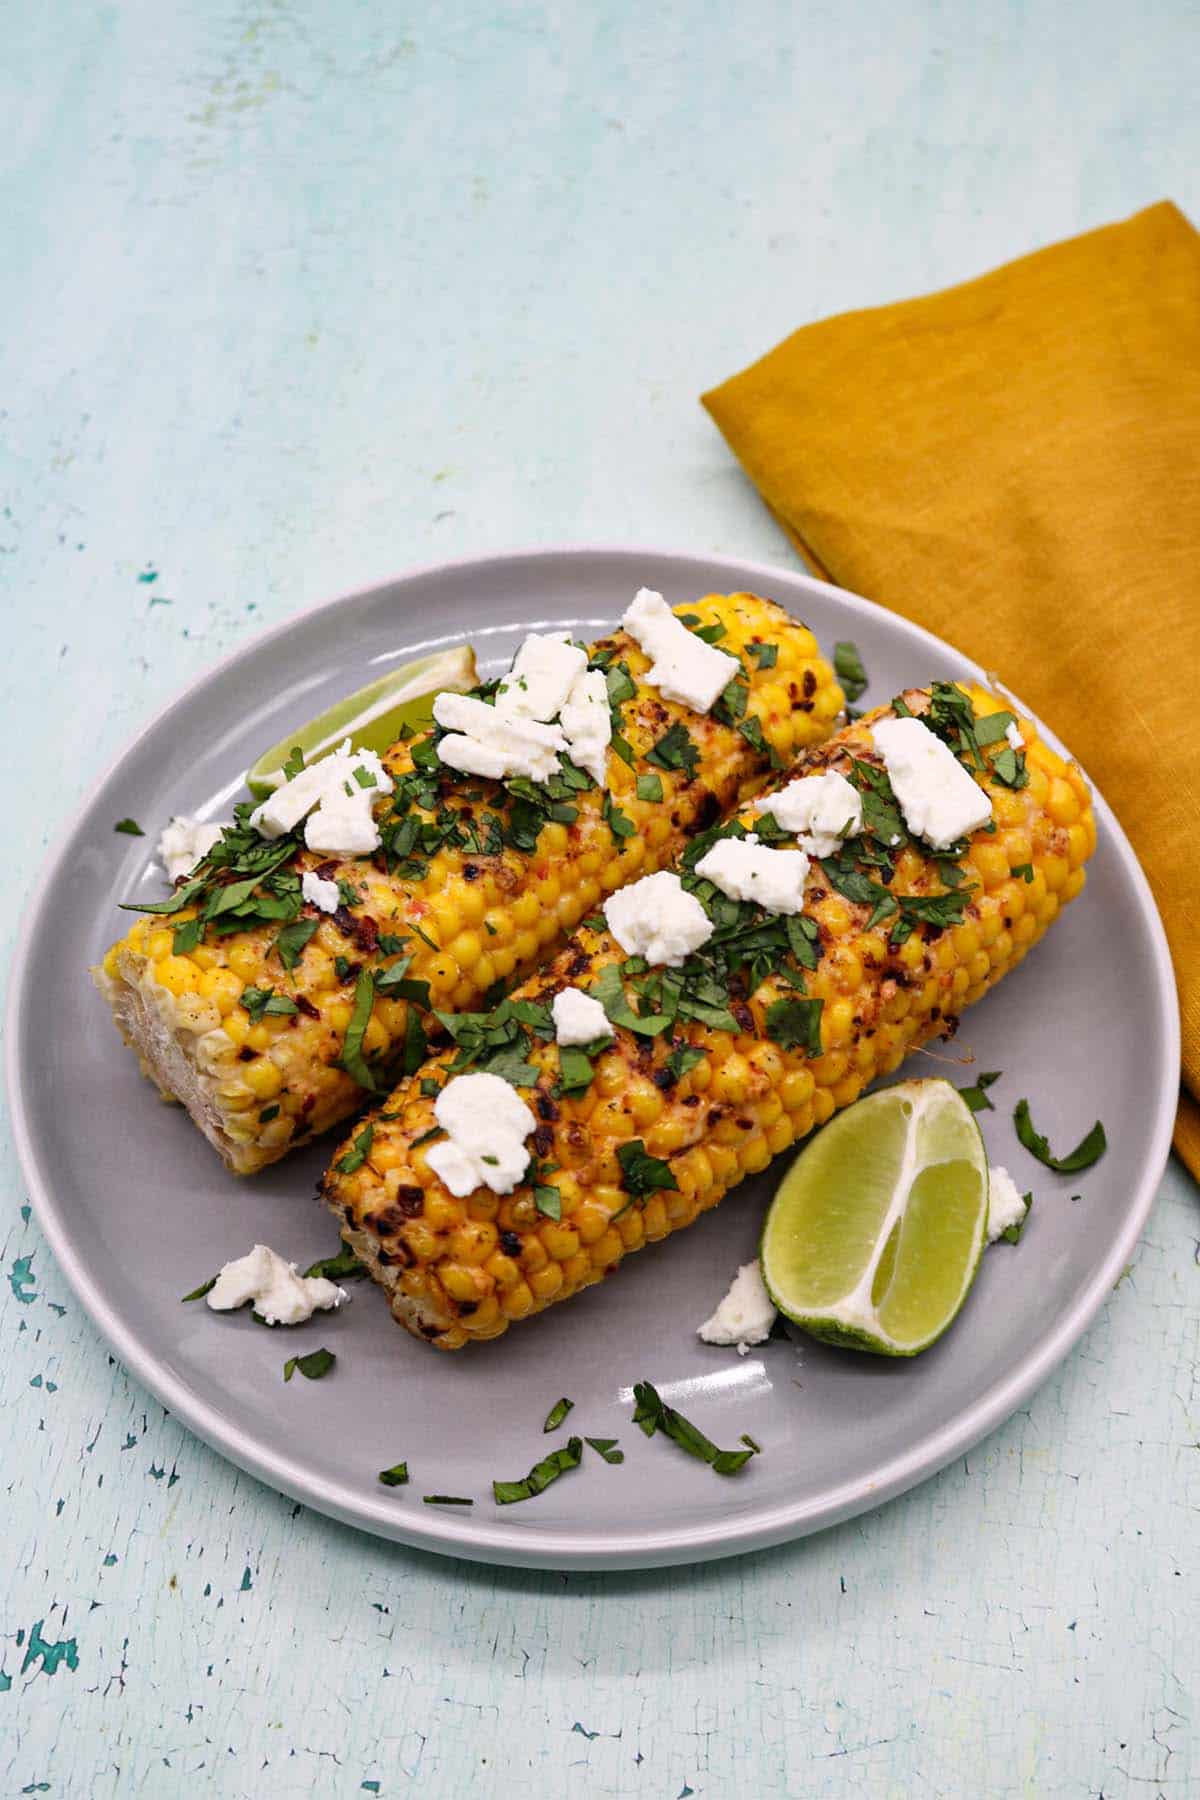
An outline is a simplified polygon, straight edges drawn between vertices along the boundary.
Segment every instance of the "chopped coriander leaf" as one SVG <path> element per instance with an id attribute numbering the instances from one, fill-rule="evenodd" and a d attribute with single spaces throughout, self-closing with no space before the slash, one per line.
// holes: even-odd
<path id="1" fill-rule="evenodd" d="M 323 1347 L 305 1355 L 289 1358 L 284 1366 L 284 1381 L 289 1382 L 297 1369 L 307 1380 L 316 1380 L 325 1376 L 336 1362 L 336 1354 Z"/>
<path id="2" fill-rule="evenodd" d="M 273 947 L 278 954 L 285 970 L 291 971 L 299 960 L 306 946 L 319 927 L 320 920 L 316 918 L 306 919 L 300 918 L 284 926 L 277 936 Z"/>
<path id="3" fill-rule="evenodd" d="M 399 955 L 404 951 L 407 941 L 405 937 L 387 933 L 380 933 L 378 940 L 378 947 L 380 952 L 385 955 Z"/>
<path id="4" fill-rule="evenodd" d="M 634 1421 L 649 1438 L 660 1430 L 689 1454 L 706 1463 L 718 1474 L 732 1475 L 742 1468 L 755 1452 L 751 1449 L 736 1451 L 722 1451 L 679 1412 L 664 1404 L 656 1389 L 648 1382 L 641 1382 L 634 1385 L 635 1412 Z"/>
<path id="5" fill-rule="evenodd" d="M 1028 783 L 1029 779 L 1024 752 L 1015 750 L 1008 744 L 994 756 L 991 765 L 991 774 L 1000 783 L 1015 790 L 1025 787 Z"/>
<path id="6" fill-rule="evenodd" d="M 617 1146 L 617 1156 L 621 1171 L 623 1190 L 637 1198 L 644 1198 L 654 1191 L 663 1190 L 678 1191 L 678 1183 L 669 1163 L 647 1153 L 643 1139 L 635 1138 Z"/>
<path id="7" fill-rule="evenodd" d="M 852 702 L 858 699 L 867 686 L 869 680 L 858 647 L 851 641 L 837 641 L 834 646 L 834 668 L 847 700 Z"/>
<path id="8" fill-rule="evenodd" d="M 1019 877 L 1030 885 L 1034 879 L 1034 871 L 1032 863 L 1025 863 L 1013 866 L 1011 873 L 1014 878 Z"/>
<path id="9" fill-rule="evenodd" d="M 360 1279 L 368 1273 L 350 1246 L 343 1244 L 334 1256 L 318 1260 L 303 1272 L 308 1279 L 323 1278 L 336 1282 L 348 1279 Z"/>
<path id="10" fill-rule="evenodd" d="M 187 1303 L 204 1297 L 216 1284 L 218 1277 L 214 1276 L 210 1278 L 188 1294 L 181 1297 L 181 1303 Z"/>
<path id="11" fill-rule="evenodd" d="M 606 675 L 607 694 L 610 708 L 616 708 L 637 695 L 637 686 L 626 665 L 622 661 L 608 668 Z"/>
<path id="12" fill-rule="evenodd" d="M 532 1187 L 536 1210 L 544 1216 L 556 1221 L 561 1220 L 561 1195 L 558 1188 L 547 1183 L 535 1182 Z"/>
<path id="13" fill-rule="evenodd" d="M 366 1092 L 376 1092 L 376 1084 L 363 1054 L 363 1041 L 372 1013 L 375 995 L 374 978 L 370 970 L 362 969 L 357 977 L 351 1017 L 345 1036 L 340 1065 Z"/>
<path id="14" fill-rule="evenodd" d="M 287 782 L 296 778 L 305 768 L 305 759 L 300 746 L 293 746 L 282 766 L 282 772 Z"/>
<path id="15" fill-rule="evenodd" d="M 440 947 L 428 933 L 422 929 L 423 928 L 413 920 L 412 928 L 418 937 L 420 937 L 425 944 L 436 952 L 440 952 Z"/>
<path id="16" fill-rule="evenodd" d="M 260 1110 L 258 1117 L 261 1125 L 269 1122 L 279 1115 L 281 1109 L 278 1103 L 273 1103 Z"/>
<path id="17" fill-rule="evenodd" d="M 755 1454 L 762 1454 L 762 1447 L 747 1433 L 740 1434 L 740 1441 L 744 1444 Z"/>
<path id="18" fill-rule="evenodd" d="M 524 1501 L 541 1493 L 564 1473 L 579 1467 L 582 1457 L 582 1439 L 572 1436 L 568 1443 L 537 1463 L 526 1477 L 512 1482 L 493 1481 L 493 1494 L 496 1504 L 503 1505 Z"/>
<path id="19" fill-rule="evenodd" d="M 987 1110 L 993 1110 L 992 1102 L 987 1098 L 986 1090 L 1001 1078 L 1001 1071 L 983 1072 L 978 1076 L 975 1084 L 958 1090 L 962 1098 L 972 1113 L 977 1113 Z"/>
<path id="20" fill-rule="evenodd" d="M 767 670 L 776 666 L 778 654 L 778 646 L 772 643 L 754 642 L 747 646 L 747 654 L 755 658 L 761 670 Z"/>
<path id="21" fill-rule="evenodd" d="M 767 1037 L 785 1048 L 803 1047 L 810 1055 L 817 1056 L 823 1054 L 820 1026 L 824 1002 L 821 998 L 780 999 L 771 1003 L 766 1010 L 765 1025 Z"/>
<path id="22" fill-rule="evenodd" d="M 737 727 L 739 734 L 761 754 L 766 754 L 771 768 L 776 769 L 782 767 L 782 760 L 774 747 L 765 738 L 760 720 L 756 717 L 751 716 L 739 720 Z"/>
<path id="23" fill-rule="evenodd" d="M 977 719 L 975 726 L 976 740 L 980 746 L 985 747 L 1004 738 L 1008 727 L 1016 722 L 1015 716 L 1009 711 L 1001 711 Z"/>
<path id="24" fill-rule="evenodd" d="M 419 1092 L 426 1097 L 435 1097 L 441 1092 L 441 1085 L 434 1077 L 422 1077 L 419 1083 Z"/>
<path id="25" fill-rule="evenodd" d="M 602 911 L 588 916 L 581 921 L 582 926 L 594 932 L 602 933 L 608 930 L 607 921 Z"/>
<path id="26" fill-rule="evenodd" d="M 552 1408 L 547 1416 L 543 1426 L 543 1432 L 548 1433 L 558 1428 L 564 1421 L 575 1404 L 570 1399 L 563 1397 L 558 1400 Z"/>
<path id="27" fill-rule="evenodd" d="M 388 1487 L 395 1487 L 406 1485 L 409 1480 L 407 1462 L 399 1462 L 391 1468 L 379 1472 L 378 1478 L 379 1482 Z"/>
<path id="28" fill-rule="evenodd" d="M 652 1037 L 669 1028 L 671 1021 L 665 1014 L 643 1014 L 635 1013 L 626 996 L 621 970 L 614 964 L 609 964 L 600 972 L 591 989 L 592 996 L 600 1002 L 612 1023 L 640 1035 Z"/>
<path id="29" fill-rule="evenodd" d="M 676 1046 L 666 1060 L 665 1068 L 674 1082 L 678 1082 L 694 1067 L 704 1061 L 705 1055 L 704 1051 L 692 1045 L 682 1044 Z"/>
<path id="30" fill-rule="evenodd" d="M 714 711 L 725 723 L 734 724 L 745 716 L 749 695 L 749 685 L 740 672 L 725 687 L 714 706 Z"/>
<path id="31" fill-rule="evenodd" d="M 583 1048 L 575 1046 L 560 1046 L 560 1064 L 559 1091 L 564 1094 L 572 1094 L 585 1091 L 590 1085 L 594 1072 L 591 1058 Z"/>
<path id="32" fill-rule="evenodd" d="M 187 955 L 198 947 L 202 939 L 204 931 L 204 921 L 197 917 L 175 926 L 172 941 L 173 953 L 178 956 Z"/>
<path id="33" fill-rule="evenodd" d="M 636 824 L 620 808 L 613 803 L 611 796 L 606 792 L 603 799 L 600 816 L 608 823 L 614 842 L 620 845 L 622 841 L 636 834 Z"/>
<path id="34" fill-rule="evenodd" d="M 362 895 L 359 889 L 343 878 L 339 877 L 336 883 L 338 890 L 341 905 L 350 910 L 361 903 Z"/>
<path id="35" fill-rule="evenodd" d="M 618 1448 L 618 1440 L 614 1438 L 600 1438 L 586 1437 L 584 1441 L 598 1453 L 607 1463 L 614 1464 L 624 1463 L 624 1452 Z"/>
<path id="36" fill-rule="evenodd" d="M 1008 1227 L 1000 1234 L 1002 1241 L 1014 1245 L 1019 1243 L 1029 1218 L 1033 1203 L 1033 1192 L 1027 1192 L 1021 1196 L 1025 1208 L 1023 1217 Z"/>
<path id="37" fill-rule="evenodd" d="M 1099 1120 L 1074 1149 L 1063 1157 L 1056 1157 L 1051 1150 L 1047 1138 L 1036 1131 L 1031 1119 L 1028 1099 L 1018 1100 L 1013 1116 L 1016 1133 L 1021 1144 L 1045 1166 L 1058 1173 L 1072 1173 L 1088 1168 L 1098 1161 L 1108 1147 L 1103 1125 Z"/>
<path id="38" fill-rule="evenodd" d="M 273 989 L 248 986 L 241 991 L 240 1002 L 250 1016 L 251 1023 L 257 1025 L 266 1016 L 285 1016 L 298 1012 L 297 1004 L 289 996 L 276 993 Z"/>
<path id="39" fill-rule="evenodd" d="M 429 980 L 410 978 L 407 973 L 412 961 L 412 955 L 407 955 L 375 975 L 376 992 L 385 995 L 390 999 L 407 999 L 426 1011 L 431 1007 Z"/>
<path id="40" fill-rule="evenodd" d="M 661 802 L 663 798 L 663 788 L 661 778 L 657 773 L 637 775 L 636 782 L 636 796 L 638 800 L 653 803 Z"/>
<path id="41" fill-rule="evenodd" d="M 371 771 L 362 766 L 357 766 L 353 772 L 354 780 L 361 789 L 369 789 L 378 786 L 377 778 Z"/>
<path id="42" fill-rule="evenodd" d="M 416 1009 L 410 1006 L 405 1021 L 405 1034 L 402 1061 L 402 1072 L 406 1075 L 415 1074 L 425 1060 L 428 1048 L 428 1039 L 421 1019 Z M 434 1091 L 440 1091 L 435 1082 Z"/>
<path id="43" fill-rule="evenodd" d="M 658 767 L 673 770 L 683 770 L 689 780 L 694 776 L 699 757 L 699 751 L 682 723 L 677 720 L 647 754 L 645 760 Z"/>
<path id="44" fill-rule="evenodd" d="M 442 1134 L 442 1127 L 435 1123 L 431 1128 L 412 1140 L 410 1148 L 417 1148 L 433 1140 Z M 399 1115 L 388 1115 L 393 1117 Z"/>
<path id="45" fill-rule="evenodd" d="M 358 1170 L 365 1162 L 372 1146 L 374 1131 L 374 1124 L 369 1122 L 356 1137 L 351 1148 L 335 1165 L 336 1172 L 348 1175 Z"/>
<path id="46" fill-rule="evenodd" d="M 632 767 L 635 760 L 633 749 L 623 735 L 614 729 L 610 739 L 610 747 L 628 766 Z"/>
<path id="47" fill-rule="evenodd" d="M 137 837 L 145 836 L 144 831 L 134 819 L 127 817 L 118 821 L 113 828 L 114 832 Z"/>
<path id="48" fill-rule="evenodd" d="M 475 1502 L 470 1498 L 457 1496 L 434 1494 L 422 1496 L 424 1504 L 458 1506 L 472 1506 Z"/>

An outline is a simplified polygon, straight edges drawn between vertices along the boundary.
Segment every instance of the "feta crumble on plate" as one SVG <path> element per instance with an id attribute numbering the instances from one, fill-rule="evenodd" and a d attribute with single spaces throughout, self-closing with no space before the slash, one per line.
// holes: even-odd
<path id="1" fill-rule="evenodd" d="M 1028 1214 L 1025 1201 L 1008 1171 L 1001 1166 L 993 1165 L 989 1167 L 989 1191 L 987 1229 L 987 1243 L 995 1243 L 1010 1226 L 1022 1224 Z"/>
<path id="2" fill-rule="evenodd" d="M 755 1260 L 740 1266 L 728 1292 L 712 1316 L 698 1328 L 698 1335 L 706 1343 L 721 1346 L 736 1346 L 739 1355 L 747 1354 L 751 1346 L 765 1341 L 769 1336 L 776 1318 L 776 1310 L 764 1283 L 759 1262 Z"/>
<path id="3" fill-rule="evenodd" d="M 289 1263 L 268 1246 L 256 1244 L 248 1254 L 223 1266 L 206 1297 L 207 1305 L 215 1311 L 234 1310 L 252 1301 L 254 1311 L 269 1324 L 293 1325 L 306 1322 L 317 1310 L 334 1310 L 349 1298 L 346 1291 L 323 1277 L 307 1277 L 299 1275 L 295 1263 Z"/>

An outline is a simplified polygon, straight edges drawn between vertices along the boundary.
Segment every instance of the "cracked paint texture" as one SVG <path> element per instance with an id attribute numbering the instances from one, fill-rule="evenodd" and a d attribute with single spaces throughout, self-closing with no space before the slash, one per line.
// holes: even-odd
<path id="1" fill-rule="evenodd" d="M 965 8 L 804 5 L 515 5 L 395 10 L 282 0 L 180 0 L 166 32 L 151 0 L 101 7 L 28 7 L 5 45 L 0 183 L 6 329 L 0 341 L 0 580 L 9 647 L 0 672 L 0 712 L 12 751 L 0 904 L 1 972 L 46 847 L 98 767 L 176 690 L 260 627 L 412 563 L 523 542 L 659 542 L 788 563 L 791 553 L 696 405 L 696 395 L 808 319 L 964 278 L 1009 256 L 1170 196 L 1200 218 L 1194 7 L 1146 0 L 1133 31 L 1117 0 Z M 1200 1511 L 1200 1205 L 1175 1164 L 1128 1275 L 1081 1346 L 1021 1413 L 966 1459 L 883 1511 L 782 1550 L 710 1566 L 612 1577 L 489 1570 L 370 1541 L 263 1488 L 196 1442 L 116 1364 L 72 1298 L 28 1208 L 6 1128 L 0 1128 L 0 1792 L 75 1797 L 336 1795 L 682 1797 L 1106 1800 L 1199 1792 L 1197 1515 Z"/>

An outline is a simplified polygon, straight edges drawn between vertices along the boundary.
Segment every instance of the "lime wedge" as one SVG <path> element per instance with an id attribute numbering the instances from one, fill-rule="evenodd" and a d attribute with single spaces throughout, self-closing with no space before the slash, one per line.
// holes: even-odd
<path id="1" fill-rule="evenodd" d="M 892 1356 L 912 1356 L 932 1344 L 956 1317 L 975 1277 L 986 1235 L 989 1187 L 988 1166 L 981 1134 L 970 1110 L 949 1082 L 934 1079 L 906 1081 L 855 1103 L 831 1121 L 791 1164 L 768 1211 L 761 1246 L 763 1276 L 774 1303 L 786 1316 L 809 1333 L 833 1343 Z"/>
<path id="2" fill-rule="evenodd" d="M 439 652 L 397 667 L 373 683 L 335 704 L 319 717 L 295 729 L 259 757 L 246 776 L 247 785 L 256 799 L 262 800 L 286 779 L 281 768 L 293 748 L 298 745 L 310 765 L 350 738 L 353 749 L 369 749 L 381 753 L 397 740 L 405 726 L 417 733 L 431 725 L 433 699 L 442 691 L 464 692 L 477 684 L 474 650 L 466 645 Z"/>

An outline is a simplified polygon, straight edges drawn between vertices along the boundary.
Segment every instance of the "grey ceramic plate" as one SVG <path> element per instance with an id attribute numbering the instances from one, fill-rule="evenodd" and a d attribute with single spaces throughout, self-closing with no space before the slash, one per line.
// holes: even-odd
<path id="1" fill-rule="evenodd" d="M 723 1556 L 803 1534 L 880 1503 L 948 1463 L 1009 1415 L 1069 1350 L 1107 1296 L 1132 1251 L 1168 1153 L 1179 1061 L 1175 993 L 1161 923 L 1126 838 L 1100 801 L 1100 839 L 1086 891 L 1024 966 L 966 1018 L 954 1050 L 1005 1074 L 982 1121 L 991 1153 L 1039 1197 L 1022 1245 L 991 1250 L 963 1315 L 939 1345 L 914 1362 L 887 1362 L 781 1338 L 744 1357 L 700 1344 L 695 1334 L 740 1261 L 750 1258 L 778 1169 L 740 1189 L 693 1229 L 629 1259 L 615 1279 L 478 1349 L 440 1356 L 403 1334 L 370 1284 L 357 1283 L 343 1312 L 284 1333 L 178 1301 L 227 1259 L 264 1240 L 303 1265 L 336 1247 L 332 1221 L 312 1197 L 323 1159 L 318 1147 L 246 1182 L 230 1177 L 181 1111 L 161 1105 L 119 1043 L 84 970 L 128 924 L 116 902 L 161 893 L 151 845 L 171 811 L 225 814 L 260 747 L 400 659 L 466 637 L 494 673 L 531 626 L 572 626 L 587 636 L 611 625 L 640 583 L 663 589 L 671 601 L 741 586 L 773 596 L 810 624 L 825 647 L 849 637 L 861 646 L 877 700 L 912 682 L 980 673 L 952 650 L 900 619 L 822 583 L 762 566 L 651 551 L 568 549 L 467 561 L 424 571 L 313 610 L 260 637 L 178 698 L 126 750 L 69 827 L 30 909 L 14 975 L 9 1026 L 10 1089 L 18 1144 L 41 1223 L 77 1295 L 123 1362 L 203 1439 L 269 1484 L 367 1531 L 478 1559 L 557 1567 L 633 1567 Z M 501 1510 L 490 1500 L 490 1479 L 520 1477 L 551 1445 L 540 1423 L 560 1394 L 573 1398 L 572 1429 L 620 1439 L 627 1460 L 609 1467 L 596 1458 L 533 1501 Z M 741 1476 L 726 1479 L 631 1427 L 631 1385 L 646 1377 L 722 1445 L 748 1431 L 764 1449 Z M 1112 1148 L 1081 1178 L 1053 1177 L 1016 1145 L 1009 1116 L 1023 1094 L 1055 1146 L 1072 1145 L 1100 1115 Z M 281 1380 L 285 1357 L 323 1344 L 337 1351 L 337 1369 L 320 1383 Z M 383 1489 L 376 1472 L 405 1457 L 413 1477 L 407 1489 Z M 472 1509 L 423 1506 L 428 1492 L 475 1497 Z M 113 821 L 131 814 L 147 827 L 143 841 L 113 834 Z M 905 1072 L 968 1072 L 918 1056 Z"/>

